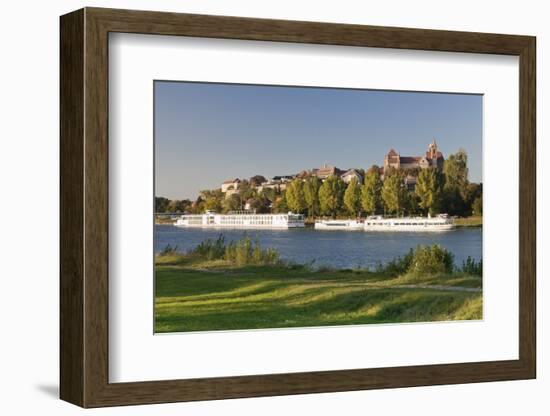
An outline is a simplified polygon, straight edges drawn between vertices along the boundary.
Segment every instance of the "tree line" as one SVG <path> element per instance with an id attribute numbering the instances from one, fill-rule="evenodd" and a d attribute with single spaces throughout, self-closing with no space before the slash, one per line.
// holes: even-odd
<path id="1" fill-rule="evenodd" d="M 208 209 L 217 212 L 227 212 L 243 209 L 245 205 L 259 213 L 282 213 L 290 211 L 307 215 L 311 217 L 325 216 L 334 217 L 340 216 L 387 215 L 422 215 L 444 213 L 461 216 L 482 215 L 482 185 L 468 182 L 467 154 L 463 149 L 445 159 L 442 171 L 433 168 L 409 170 L 389 169 L 382 178 L 379 167 L 375 165 L 366 171 L 362 182 L 354 178 L 347 184 L 339 176 L 331 175 L 323 181 L 312 175 L 302 178 L 297 178 L 288 183 L 283 191 L 280 187 L 259 189 L 256 187 L 266 179 L 258 175 L 241 182 L 238 190 L 226 198 L 224 193 L 218 189 L 201 191 L 197 200 L 170 200 L 160 197 L 155 198 L 155 212 L 180 212 L 201 213 Z M 416 177 L 416 184 L 413 191 L 409 190 L 405 181 L 408 174 Z"/>

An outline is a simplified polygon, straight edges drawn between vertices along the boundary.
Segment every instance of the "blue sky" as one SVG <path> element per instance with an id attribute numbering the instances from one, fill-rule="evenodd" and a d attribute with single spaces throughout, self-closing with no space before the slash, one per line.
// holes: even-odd
<path id="1" fill-rule="evenodd" d="M 224 180 L 232 178 L 248 178 L 259 173 L 266 177 L 290 174 L 328 164 L 343 168 L 367 168 L 374 164 L 382 165 L 385 153 L 392 147 L 403 156 L 420 156 L 434 137 L 445 157 L 463 147 L 468 152 L 470 181 L 480 182 L 482 173 L 482 96 L 477 95 L 315 88 L 155 81 L 155 162 L 156 196 L 163 196 L 171 199 L 196 198 L 200 190 L 217 188 Z"/>

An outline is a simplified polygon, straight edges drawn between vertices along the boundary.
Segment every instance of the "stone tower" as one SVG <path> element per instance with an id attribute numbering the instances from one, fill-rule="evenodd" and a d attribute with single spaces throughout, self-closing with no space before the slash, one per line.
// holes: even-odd
<path id="1" fill-rule="evenodd" d="M 429 159 L 437 159 L 437 145 L 435 139 L 433 139 L 433 140 L 429 145 L 427 155 Z"/>

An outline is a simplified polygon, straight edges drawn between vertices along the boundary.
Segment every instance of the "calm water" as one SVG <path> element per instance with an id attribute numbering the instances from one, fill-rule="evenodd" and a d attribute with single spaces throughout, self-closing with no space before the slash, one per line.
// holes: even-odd
<path id="1" fill-rule="evenodd" d="M 482 255 L 482 228 L 459 229 L 440 233 L 409 233 L 403 232 L 395 233 L 387 232 L 371 233 L 359 231 L 322 231 L 310 229 L 278 230 L 208 229 L 188 229 L 178 228 L 171 225 L 155 225 L 155 251 L 159 253 L 166 245 L 177 246 L 179 251 L 184 252 L 193 248 L 207 238 L 215 239 L 222 233 L 227 241 L 240 239 L 247 234 L 252 240 L 258 240 L 263 248 L 272 247 L 278 250 L 282 259 L 289 260 L 298 263 L 312 263 L 317 266 L 325 265 L 340 268 L 371 267 L 376 265 L 380 262 L 385 263 L 398 256 L 406 254 L 410 248 L 420 244 L 430 244 L 437 243 L 451 251 L 455 256 L 455 264 L 460 265 L 469 255 L 479 261 Z"/>

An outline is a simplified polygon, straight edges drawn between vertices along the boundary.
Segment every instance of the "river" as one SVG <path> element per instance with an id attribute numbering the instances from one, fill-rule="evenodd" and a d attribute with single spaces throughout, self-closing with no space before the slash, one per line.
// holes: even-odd
<path id="1" fill-rule="evenodd" d="M 334 230 L 326 231 L 313 230 L 312 228 L 283 230 L 264 230 L 181 228 L 170 225 L 155 225 L 155 252 L 159 252 L 168 245 L 177 246 L 178 251 L 185 252 L 195 247 L 206 238 L 216 239 L 222 233 L 227 241 L 237 240 L 246 235 L 260 243 L 263 248 L 272 247 L 277 249 L 282 259 L 301 264 L 311 263 L 315 266 L 326 266 L 341 268 L 373 267 L 380 263 L 385 263 L 398 256 L 406 254 L 409 249 L 421 244 L 438 244 L 455 254 L 455 265 L 459 265 L 469 256 L 479 261 L 482 256 L 482 228 L 461 228 L 451 231 L 435 233 L 339 231 Z"/>

